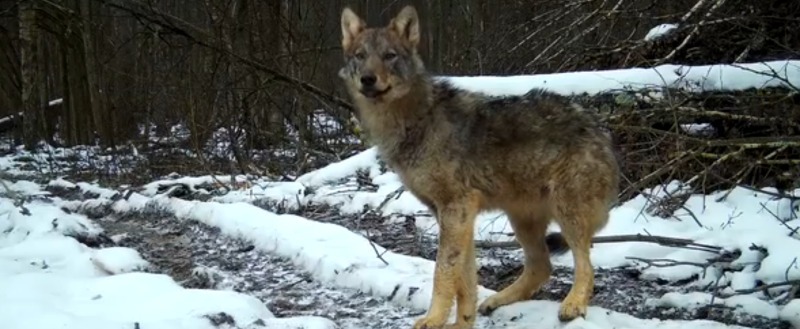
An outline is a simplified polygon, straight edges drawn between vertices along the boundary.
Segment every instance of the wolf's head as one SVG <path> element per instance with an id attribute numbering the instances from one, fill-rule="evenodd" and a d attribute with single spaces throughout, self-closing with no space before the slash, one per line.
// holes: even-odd
<path id="1" fill-rule="evenodd" d="M 354 97 L 364 97 L 371 100 L 388 102 L 404 96 L 411 90 L 416 78 L 424 74 L 424 67 L 417 53 L 417 46 L 420 39 L 419 22 L 416 10 L 410 6 L 406 6 L 385 27 L 371 28 L 349 8 L 344 9 L 341 16 L 341 23 L 343 36 L 342 44 L 345 61 L 345 65 L 339 72 L 339 76 L 343 78 Z"/>

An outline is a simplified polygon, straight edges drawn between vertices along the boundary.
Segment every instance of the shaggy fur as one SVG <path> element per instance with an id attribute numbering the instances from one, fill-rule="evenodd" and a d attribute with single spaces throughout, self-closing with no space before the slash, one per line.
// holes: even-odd
<path id="1" fill-rule="evenodd" d="M 559 95 L 538 89 L 519 97 L 492 97 L 459 89 L 444 81 L 437 81 L 428 75 L 417 52 L 420 36 L 418 17 L 414 7 L 405 7 L 386 27 L 369 28 L 349 7 L 343 10 L 341 19 L 345 65 L 339 72 L 358 110 L 362 123 L 376 144 L 380 155 L 399 176 L 406 188 L 435 214 L 440 228 L 432 301 L 427 315 L 417 321 L 414 328 L 473 328 L 477 310 L 486 315 L 498 307 L 530 298 L 550 277 L 551 269 L 547 241 L 556 246 L 565 244 L 573 253 L 575 261 L 575 281 L 569 293 L 562 302 L 558 316 L 564 322 L 585 315 L 594 284 L 589 252 L 592 236 L 607 223 L 609 207 L 617 200 L 619 170 L 610 138 L 592 114 Z M 473 241 L 476 216 L 480 211 L 499 209 L 506 213 L 525 255 L 524 271 L 514 283 L 477 305 L 477 275 Z M 546 229 L 552 219 L 559 225 L 562 233 L 546 236 Z M 456 323 L 446 324 L 455 298 L 457 308 Z"/>

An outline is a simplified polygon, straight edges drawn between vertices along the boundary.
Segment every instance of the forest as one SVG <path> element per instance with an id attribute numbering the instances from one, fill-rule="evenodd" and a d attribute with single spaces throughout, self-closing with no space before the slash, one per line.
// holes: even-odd
<path id="1" fill-rule="evenodd" d="M 316 329 L 407 328 L 428 309 L 439 228 L 435 216 L 407 191 L 378 155 L 337 72 L 343 66 L 341 14 L 349 6 L 371 26 L 386 24 L 402 7 L 413 4 L 420 16 L 420 55 L 429 73 L 487 93 L 518 93 L 544 86 L 597 113 L 612 135 L 621 166 L 619 203 L 611 212 L 609 225 L 591 241 L 596 287 L 589 316 L 574 328 L 744 329 L 800 328 L 800 225 L 800 1 L 776 0 L 294 0 L 0 0 L 0 315 L 13 328 L 295 328 Z M 505 216 L 487 212 L 476 219 L 480 299 L 507 285 L 523 270 L 520 248 Z M 553 257 L 553 278 L 531 299 L 477 320 L 476 328 L 567 328 L 555 318 L 558 303 L 569 292 L 573 262 L 570 254 Z"/>

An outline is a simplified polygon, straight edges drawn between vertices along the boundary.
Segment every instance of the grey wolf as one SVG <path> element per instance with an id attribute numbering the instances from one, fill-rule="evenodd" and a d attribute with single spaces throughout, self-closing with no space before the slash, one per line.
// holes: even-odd
<path id="1" fill-rule="evenodd" d="M 502 306 L 530 298 L 551 275 L 550 252 L 559 245 L 548 246 L 546 241 L 559 242 L 573 252 L 575 283 L 559 307 L 558 319 L 568 321 L 585 315 L 593 291 L 594 274 L 589 254 L 593 235 L 607 223 L 609 208 L 617 199 L 619 170 L 611 140 L 592 113 L 570 102 L 569 98 L 537 88 L 522 97 L 493 97 L 460 89 L 443 80 L 436 80 L 428 74 L 418 53 L 421 33 L 416 9 L 407 5 L 384 27 L 370 27 L 348 7 L 341 14 L 344 67 L 339 71 L 364 127 L 376 145 L 381 157 L 399 176 L 405 187 L 435 214 L 440 230 L 431 304 L 427 314 L 415 323 L 414 328 L 473 328 L 477 311 L 485 315 Z M 505 212 L 525 255 L 523 273 L 510 285 L 477 305 L 477 274 L 473 239 L 476 214 L 497 208 Z M 454 299 L 457 306 L 456 323 L 446 324 Z M 561 233 L 545 234 L 552 220 L 560 226 Z"/>

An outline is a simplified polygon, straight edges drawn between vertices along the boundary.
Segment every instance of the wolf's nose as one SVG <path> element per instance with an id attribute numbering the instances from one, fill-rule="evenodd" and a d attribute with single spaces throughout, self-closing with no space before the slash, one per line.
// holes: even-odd
<path id="1" fill-rule="evenodd" d="M 365 87 L 373 87 L 377 79 L 376 78 L 374 75 L 364 75 L 366 76 L 362 76 L 360 80 L 362 85 Z"/>

